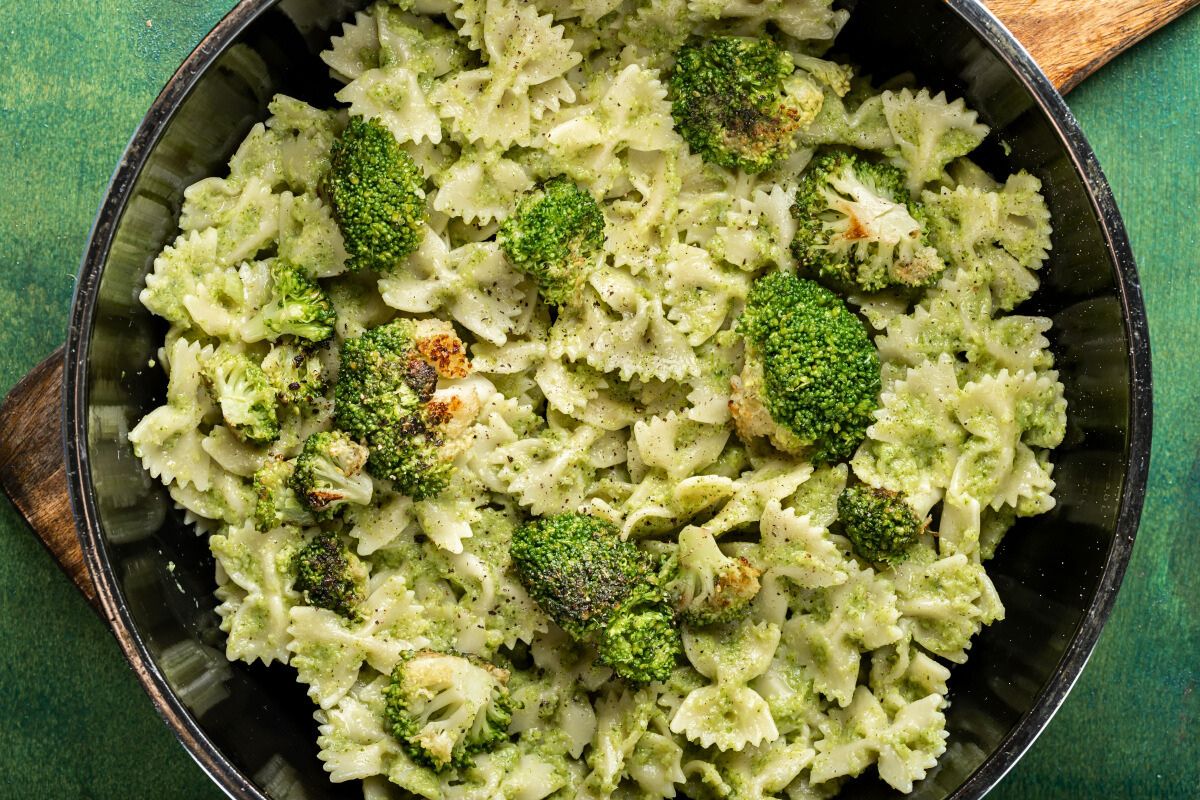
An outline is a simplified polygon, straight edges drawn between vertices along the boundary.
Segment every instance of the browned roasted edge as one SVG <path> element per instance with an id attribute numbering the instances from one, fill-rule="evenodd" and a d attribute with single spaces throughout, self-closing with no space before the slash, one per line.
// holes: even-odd
<path id="1" fill-rule="evenodd" d="M 984 0 L 984 4 L 1009 28 L 1060 91 L 1065 94 L 1125 50 L 1198 5 L 1200 0 Z"/>
<path id="2" fill-rule="evenodd" d="M 98 608 L 96 591 L 85 565 L 70 505 L 62 447 L 62 387 L 64 363 L 63 348 L 61 347 L 31 371 L 13 388 L 0 406 L 0 485 L 60 566 L 94 608 Z"/>

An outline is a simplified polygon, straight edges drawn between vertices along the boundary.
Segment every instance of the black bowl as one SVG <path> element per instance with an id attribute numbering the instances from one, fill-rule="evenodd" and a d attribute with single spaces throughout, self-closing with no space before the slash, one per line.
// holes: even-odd
<path id="1" fill-rule="evenodd" d="M 297 784 L 311 800 L 359 796 L 357 785 L 329 784 L 316 757 L 312 706 L 288 669 L 224 663 L 213 598 L 213 563 L 206 547 L 141 470 L 122 433 L 161 400 L 165 383 L 152 361 L 164 330 L 136 301 L 156 252 L 173 237 L 184 188 L 199 178 L 220 173 L 233 150 L 278 90 L 324 106 L 332 103 L 333 87 L 317 54 L 337 24 L 358 2 L 245 0 L 198 46 L 153 105 L 116 171 L 93 231 L 75 294 L 67 347 L 64 441 L 72 500 L 84 549 L 104 610 L 125 653 L 167 723 L 211 777 L 234 798 L 288 797 Z M 1059 504 L 1052 514 L 1024 522 L 1011 533 L 989 568 L 1007 608 L 1007 619 L 979 635 L 967 664 L 954 670 L 948 719 L 949 751 L 914 793 L 919 798 L 979 798 L 1005 774 L 1045 726 L 1077 678 L 1112 607 L 1132 547 L 1144 496 L 1151 435 L 1150 353 L 1145 312 L 1131 251 L 1110 190 L 1076 122 L 1062 100 L 1011 36 L 975 0 L 858 0 L 858 12 L 839 40 L 839 49 L 881 78 L 912 69 L 922 84 L 965 97 L 994 131 L 981 152 L 982 162 L 1001 175 L 1024 168 L 1043 179 L 1057 228 L 1053 255 L 1029 311 L 1053 317 L 1053 346 L 1070 405 L 1068 438 L 1056 455 Z M 894 795 L 874 778 L 864 778 L 849 790 L 859 799 Z"/>

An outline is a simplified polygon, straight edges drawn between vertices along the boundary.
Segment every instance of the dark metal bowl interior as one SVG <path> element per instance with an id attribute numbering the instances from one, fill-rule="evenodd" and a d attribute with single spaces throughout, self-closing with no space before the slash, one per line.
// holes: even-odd
<path id="1" fill-rule="evenodd" d="M 839 41 L 839 50 L 881 79 L 910 68 L 922 84 L 963 96 L 994 129 L 980 158 L 999 175 L 1026 168 L 1044 180 L 1056 223 L 1053 258 L 1043 273 L 1044 286 L 1027 310 L 1054 318 L 1053 343 L 1070 404 L 1069 438 L 1056 455 L 1059 505 L 1053 513 L 1022 524 L 1012 532 L 989 569 L 1007 607 L 1007 620 L 985 630 L 951 680 L 950 745 L 939 766 L 916 790 L 916 798 L 979 798 L 1008 770 L 1041 730 L 1076 679 L 1106 619 L 1132 546 L 1145 485 L 1150 433 L 1149 347 L 1140 290 L 1124 231 L 1103 177 L 1066 107 L 1011 38 L 972 0 L 859 0 L 859 10 Z M 290 797 L 285 786 L 296 780 L 312 800 L 359 796 L 357 784 L 337 786 L 327 781 L 316 757 L 313 708 L 288 667 L 231 666 L 223 699 L 195 714 L 174 690 L 200 673 L 175 670 L 169 680 L 158 664 L 164 649 L 186 639 L 221 648 L 213 600 L 213 563 L 206 546 L 184 523 L 161 489 L 150 485 L 118 433 L 162 400 L 162 372 L 149 366 L 164 330 L 136 301 L 142 279 L 160 248 L 174 237 L 182 192 L 195 179 L 218 173 L 251 125 L 264 118 L 271 94 L 285 92 L 319 105 L 331 105 L 333 86 L 316 54 L 353 3 L 246 0 L 209 36 L 166 88 L 132 142 L 101 210 L 78 284 L 68 345 L 65 439 L 72 492 L 88 562 L 119 640 L 164 717 L 204 769 L 235 798 Z M 847 789 L 857 798 L 894 796 L 873 777 L 864 777 Z"/>

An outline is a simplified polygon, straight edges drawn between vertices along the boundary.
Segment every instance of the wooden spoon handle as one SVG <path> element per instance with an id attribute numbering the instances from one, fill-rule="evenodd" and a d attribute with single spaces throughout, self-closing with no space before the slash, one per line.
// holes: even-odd
<path id="1" fill-rule="evenodd" d="M 1001 20 L 1032 55 L 1054 84 L 1065 94 L 1109 61 L 1152 33 L 1200 4 L 1200 0 L 984 0 L 985 5 Z"/>
<path id="2" fill-rule="evenodd" d="M 69 500 L 62 442 L 61 417 L 64 356 L 61 347 L 18 382 L 0 406 L 0 484 L 51 554 L 94 608 L 97 604 L 96 591 L 85 565 Z"/>

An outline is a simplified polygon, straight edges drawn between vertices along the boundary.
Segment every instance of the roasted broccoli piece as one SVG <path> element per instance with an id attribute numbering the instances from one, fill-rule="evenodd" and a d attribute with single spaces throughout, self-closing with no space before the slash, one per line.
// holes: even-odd
<path id="1" fill-rule="evenodd" d="M 676 128 L 693 151 L 709 162 L 751 173 L 760 173 L 793 150 L 795 132 L 816 116 L 821 104 L 821 91 L 796 91 L 796 86 L 808 86 L 807 82 L 793 83 L 794 58 L 770 40 L 721 35 L 699 44 L 685 44 L 676 54 L 676 62 L 668 84 Z"/>
<path id="2" fill-rule="evenodd" d="M 323 399 L 326 388 L 326 382 L 322 362 L 316 353 L 311 350 L 285 343 L 277 343 L 262 361 L 262 368 L 276 391 L 277 403 L 282 407 L 297 409 L 310 409 Z"/>
<path id="3" fill-rule="evenodd" d="M 291 486 L 308 507 L 323 518 L 330 517 L 347 504 L 366 505 L 371 501 L 373 486 L 371 478 L 362 471 L 368 457 L 368 450 L 342 431 L 325 431 L 311 434 L 305 441 L 301 452 L 296 459 Z"/>
<path id="4" fill-rule="evenodd" d="M 422 239 L 425 214 L 424 177 L 409 155 L 401 149 L 391 132 L 377 121 L 352 118 L 342 135 L 334 142 L 331 152 L 331 171 L 325 187 L 349 255 L 346 266 L 352 270 L 367 268 L 383 271 L 391 270 L 406 256 L 417 249 Z"/>
<path id="5" fill-rule="evenodd" d="M 760 590 L 759 576 L 761 572 L 742 557 L 727 556 L 721 551 L 712 535 L 702 527 L 689 526 L 679 534 L 676 569 L 668 588 L 677 610 L 688 623 L 700 626 L 734 621 L 748 612 L 750 603 Z"/>
<path id="6" fill-rule="evenodd" d="M 203 374 L 220 409 L 224 421 L 237 436 L 253 444 L 267 444 L 279 438 L 280 428 L 276 408 L 276 397 L 274 389 L 264 371 L 246 355 L 221 348 L 203 362 Z"/>
<path id="7" fill-rule="evenodd" d="M 550 180 L 522 201 L 515 215 L 504 221 L 497 234 L 497 240 L 516 269 L 533 277 L 545 302 L 554 305 L 563 305 L 570 302 L 596 263 L 596 258 L 604 243 L 605 220 L 599 205 L 591 195 L 567 178 L 560 176 Z"/>
<path id="8" fill-rule="evenodd" d="M 491 749 L 508 738 L 507 730 L 512 718 L 513 705 L 507 686 L 509 672 L 475 657 L 429 650 L 410 650 L 404 652 L 392 672 L 390 682 L 385 691 L 385 715 L 392 734 L 416 762 L 438 770 L 450 767 L 465 768 L 470 766 L 475 754 Z"/>
<path id="9" fill-rule="evenodd" d="M 652 559 L 632 542 L 622 540 L 614 526 L 600 518 L 568 513 L 534 520 L 514 532 L 511 555 L 519 575 L 533 598 L 548 615 L 575 639 L 585 639 L 596 627 L 603 627 L 627 598 L 653 579 L 655 571 Z"/>
<path id="10" fill-rule="evenodd" d="M 778 272 L 759 278 L 751 288 L 744 313 L 736 326 L 747 341 L 746 365 L 741 376 L 734 379 L 730 407 L 738 432 L 745 440 L 766 435 L 779 448 L 791 453 L 808 455 L 816 462 L 839 462 L 850 457 L 861 442 L 877 405 L 881 386 L 879 357 L 862 322 L 831 292 L 813 282 Z"/>
<path id="11" fill-rule="evenodd" d="M 842 292 L 874 292 L 891 286 L 920 287 L 934 282 L 947 266 L 926 238 L 923 207 L 909 196 L 903 172 L 890 164 L 872 163 L 847 152 L 831 152 L 815 158 L 801 180 L 792 211 L 799 225 L 791 248 L 798 263 L 816 279 Z"/>
<path id="12" fill-rule="evenodd" d="M 293 556 L 292 566 L 295 577 L 294 586 L 303 596 L 305 603 L 332 611 L 353 621 L 361 618 L 356 606 L 363 600 L 367 576 L 367 571 L 362 563 L 334 533 L 325 531 L 319 533 Z"/>
<path id="13" fill-rule="evenodd" d="M 270 283 L 271 299 L 242 326 L 241 335 L 244 340 L 252 342 L 267 340 L 273 341 L 288 335 L 313 342 L 322 342 L 332 335 L 336 318 L 336 313 L 328 297 L 318 284 L 307 277 L 301 269 L 276 259 L 270 266 Z"/>
<path id="14" fill-rule="evenodd" d="M 294 468 L 293 462 L 272 459 L 254 474 L 253 483 L 256 499 L 254 519 L 257 531 L 265 532 L 286 525 L 310 525 L 316 521 L 311 511 L 298 497 L 291 484 Z"/>
<path id="15" fill-rule="evenodd" d="M 665 679 L 673 669 L 682 647 L 674 616 L 658 583 L 655 560 L 633 543 L 623 540 L 613 524 L 593 517 L 569 513 L 534 520 L 516 530 L 509 550 L 520 580 L 540 607 L 573 638 L 597 645 L 600 662 L 612 667 L 617 674 L 633 681 L 644 682 Z"/>
<path id="16" fill-rule="evenodd" d="M 452 450 L 447 450 L 447 429 L 466 411 L 461 404 L 435 399 L 438 377 L 461 378 L 470 373 L 464 345 L 448 324 L 432 320 L 416 321 L 402 319 L 371 330 L 342 344 L 340 369 L 335 389 L 335 425 L 369 447 L 368 471 L 376 477 L 393 481 L 396 489 L 418 500 L 433 497 L 446 488 L 453 473 Z"/>
<path id="17" fill-rule="evenodd" d="M 907 503 L 903 493 L 861 485 L 845 489 L 838 499 L 838 514 L 845 534 L 850 540 L 857 554 L 866 560 L 877 564 L 894 565 L 907 559 L 912 546 L 924 532 L 926 526 Z"/>

